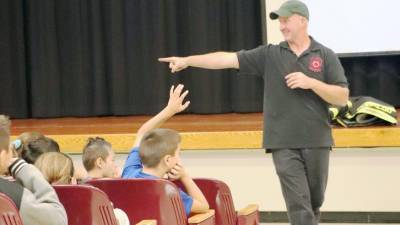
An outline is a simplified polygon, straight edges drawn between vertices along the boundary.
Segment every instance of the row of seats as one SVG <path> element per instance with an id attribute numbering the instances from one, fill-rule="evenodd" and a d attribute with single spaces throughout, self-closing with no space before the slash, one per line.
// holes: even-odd
<path id="1" fill-rule="evenodd" d="M 215 225 L 259 225 L 258 205 L 250 205 L 243 209 L 236 212 L 234 207 L 230 189 L 224 182 L 213 179 L 208 179 L 198 178 L 194 180 L 204 194 L 212 210 L 205 214 L 191 215 L 187 219 L 179 194 L 177 186 L 184 190 L 183 185 L 178 182 L 173 183 L 167 180 L 159 179 L 100 179 L 92 180 L 87 183 L 91 185 L 55 185 L 54 187 L 59 197 L 67 212 L 69 225 L 117 225 L 114 213 L 112 208 L 118 208 L 126 212 L 131 224 L 138 223 L 142 225 L 152 224 L 165 225 Z M 0 225 L 22 225 L 21 221 L 18 216 L 18 211 L 10 200 L 5 195 L 0 195 Z M 7 206 L 7 201 L 12 203 L 11 206 Z"/>

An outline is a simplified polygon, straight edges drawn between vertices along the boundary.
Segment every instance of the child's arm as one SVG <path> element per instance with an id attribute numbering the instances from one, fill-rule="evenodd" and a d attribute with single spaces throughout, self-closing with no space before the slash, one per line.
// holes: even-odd
<path id="1" fill-rule="evenodd" d="M 182 165 L 178 164 L 168 173 L 170 179 L 180 179 L 180 180 L 185 187 L 186 190 L 189 195 L 193 198 L 193 202 L 191 210 L 191 213 L 203 213 L 208 211 L 209 207 L 209 205 L 205 197 L 202 192 L 189 175 L 185 170 Z"/>
<path id="2" fill-rule="evenodd" d="M 174 86 L 171 86 L 169 97 L 169 100 L 167 105 L 164 109 L 141 126 L 137 133 L 135 142 L 133 147 L 139 146 L 141 140 L 146 132 L 150 131 L 161 126 L 163 123 L 174 115 L 186 109 L 190 105 L 190 101 L 183 102 L 189 91 L 187 90 L 183 92 L 184 85 L 180 84 L 174 89 Z"/>

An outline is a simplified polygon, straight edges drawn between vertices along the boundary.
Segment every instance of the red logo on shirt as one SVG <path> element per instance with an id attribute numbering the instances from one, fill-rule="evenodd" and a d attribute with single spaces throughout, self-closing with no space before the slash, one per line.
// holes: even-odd
<path id="1" fill-rule="evenodd" d="M 318 56 L 313 56 L 315 57 L 311 57 L 310 60 L 309 65 L 309 69 L 314 72 L 321 72 L 322 70 L 323 62 L 322 58 Z"/>

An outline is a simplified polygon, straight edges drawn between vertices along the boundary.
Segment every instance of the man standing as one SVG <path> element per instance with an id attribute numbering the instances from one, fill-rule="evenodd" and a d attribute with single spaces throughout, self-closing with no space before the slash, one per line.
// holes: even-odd
<path id="1" fill-rule="evenodd" d="M 264 45 L 248 51 L 243 50 L 236 53 L 232 52 L 216 52 L 207 54 L 184 57 L 159 58 L 160 62 L 168 62 L 172 73 L 182 70 L 190 66 L 211 69 L 219 69 L 232 68 L 239 69 L 239 74 L 261 76 L 264 80 L 264 129 L 263 146 L 268 152 L 272 152 L 274 164 L 279 177 L 288 212 L 290 222 L 294 225 L 314 225 L 318 224 L 320 213 L 319 209 L 322 205 L 328 177 L 329 156 L 333 141 L 329 119 L 328 104 L 344 106 L 348 99 L 349 92 L 345 75 L 339 60 L 333 51 L 314 40 L 308 33 L 309 12 L 305 4 L 296 0 L 288 0 L 280 8 L 269 15 L 272 20 L 279 19 L 280 30 L 285 40 L 278 45 Z"/>

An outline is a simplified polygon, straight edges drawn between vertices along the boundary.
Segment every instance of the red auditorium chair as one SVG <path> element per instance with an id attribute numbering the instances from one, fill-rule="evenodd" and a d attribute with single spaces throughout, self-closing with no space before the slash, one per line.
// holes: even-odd
<path id="1" fill-rule="evenodd" d="M 2 193 L 0 193 L 0 225 L 22 225 L 22 221 L 19 215 L 18 209 L 16 207 L 14 203 L 9 197 Z"/>
<path id="2" fill-rule="evenodd" d="M 114 204 L 114 206 L 123 210 L 127 213 L 130 220 L 141 220 L 147 218 L 156 219 L 158 225 L 214 225 L 215 223 L 214 211 L 212 210 L 203 214 L 197 214 L 189 218 L 187 218 L 177 187 L 171 182 L 161 179 L 95 179 L 86 183 L 97 187 L 106 193 Z"/>
<path id="3" fill-rule="evenodd" d="M 195 178 L 194 181 L 201 190 L 205 196 L 211 208 L 215 210 L 215 215 L 216 225 L 259 225 L 259 218 L 258 205 L 252 204 L 236 212 L 234 206 L 232 196 L 229 187 L 223 182 L 219 180 L 213 179 L 199 178 Z M 173 182 L 184 190 L 183 185 L 178 181 Z"/>
<path id="4" fill-rule="evenodd" d="M 107 195 L 99 189 L 95 187 L 87 185 L 53 185 L 56 192 L 67 213 L 69 225 L 118 225 L 118 224 L 113 211 L 113 207 Z M 143 220 L 135 225 L 155 225 L 158 223 L 154 220 Z M 129 220 L 133 225 L 132 221 L 139 221 L 137 220 Z"/>
<path id="5" fill-rule="evenodd" d="M 109 199 L 106 194 L 97 188 L 91 186 L 85 185 L 53 185 L 54 188 L 61 202 L 66 210 L 68 218 L 68 225 L 75 225 L 118 225 L 113 211 L 113 208 Z"/>

